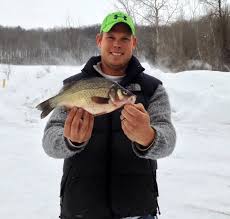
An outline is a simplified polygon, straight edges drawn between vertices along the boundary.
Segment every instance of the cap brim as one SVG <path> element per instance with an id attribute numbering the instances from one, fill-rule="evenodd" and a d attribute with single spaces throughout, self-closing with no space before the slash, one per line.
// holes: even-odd
<path id="1" fill-rule="evenodd" d="M 106 26 L 102 31 L 103 32 L 109 32 L 112 28 L 113 27 L 117 24 L 119 23 L 123 23 L 127 25 L 130 29 L 133 35 L 135 35 L 134 31 L 133 30 L 130 25 L 126 22 L 122 21 L 118 21 L 114 22 Z"/>

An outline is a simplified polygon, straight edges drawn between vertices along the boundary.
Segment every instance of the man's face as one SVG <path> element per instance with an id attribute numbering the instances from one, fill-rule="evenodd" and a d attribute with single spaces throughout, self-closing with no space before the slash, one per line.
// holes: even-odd
<path id="1" fill-rule="evenodd" d="M 136 46 L 137 40 L 136 42 L 136 37 L 132 35 L 130 30 L 128 26 L 127 25 L 122 23 L 118 23 L 108 32 L 102 34 L 98 34 L 96 38 L 98 47 L 101 49 L 101 57 L 103 64 L 104 64 L 108 67 L 114 70 L 118 70 L 125 67 L 128 63 L 131 57 L 132 57 L 133 51 Z"/>

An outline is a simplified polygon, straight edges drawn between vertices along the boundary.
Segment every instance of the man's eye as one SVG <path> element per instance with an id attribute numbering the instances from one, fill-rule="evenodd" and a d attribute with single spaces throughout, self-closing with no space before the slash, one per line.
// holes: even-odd
<path id="1" fill-rule="evenodd" d="M 129 41 L 129 38 L 123 38 L 123 41 Z"/>

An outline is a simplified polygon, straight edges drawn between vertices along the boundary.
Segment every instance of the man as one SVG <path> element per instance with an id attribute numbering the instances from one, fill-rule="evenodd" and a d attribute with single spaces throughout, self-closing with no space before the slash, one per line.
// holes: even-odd
<path id="1" fill-rule="evenodd" d="M 46 126 L 43 139 L 43 147 L 48 155 L 55 158 L 64 158 L 63 175 L 61 185 L 61 219 L 111 219 L 136 218 L 149 219 L 156 218 L 158 211 L 158 191 L 156 179 L 157 159 L 170 155 L 174 149 L 176 136 L 174 127 L 171 122 L 169 100 L 166 92 L 160 80 L 143 73 L 144 69 L 136 58 L 132 55 L 137 43 L 135 35 L 135 27 L 131 18 L 127 14 L 120 12 L 108 14 L 102 23 L 100 32 L 96 37 L 96 41 L 102 55 L 90 59 L 80 73 L 64 80 L 64 85 L 87 77 L 105 77 L 115 81 L 133 92 L 137 97 L 136 104 L 126 104 L 124 108 L 111 113 L 95 117 L 82 109 L 75 107 L 68 112 L 62 107 L 55 109 Z"/>

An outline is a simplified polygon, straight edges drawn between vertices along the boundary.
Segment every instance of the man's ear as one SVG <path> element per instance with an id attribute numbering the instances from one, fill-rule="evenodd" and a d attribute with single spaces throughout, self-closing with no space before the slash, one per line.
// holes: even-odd
<path id="1" fill-rule="evenodd" d="M 135 49 L 137 45 L 137 39 L 134 35 L 133 37 L 133 49 Z"/>
<path id="2" fill-rule="evenodd" d="M 96 43 L 99 48 L 101 47 L 102 34 L 100 33 L 99 32 L 96 36 Z"/>

